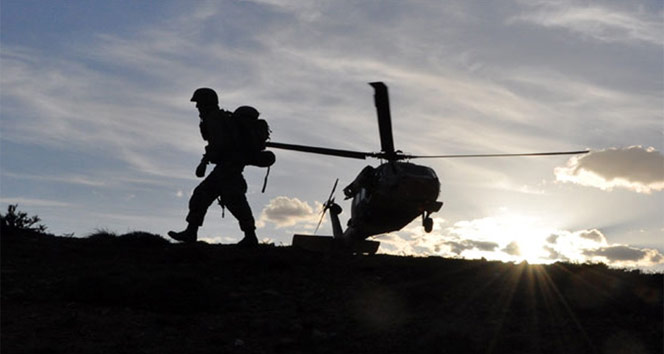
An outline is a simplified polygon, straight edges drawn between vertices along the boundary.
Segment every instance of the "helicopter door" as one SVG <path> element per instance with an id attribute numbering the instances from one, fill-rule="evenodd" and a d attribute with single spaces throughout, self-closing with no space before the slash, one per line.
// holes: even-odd
<path id="1" fill-rule="evenodd" d="M 366 188 L 360 188 L 360 189 L 355 195 L 353 198 L 351 206 L 351 218 L 355 217 L 361 208 L 367 204 L 368 202 L 368 192 Z"/>

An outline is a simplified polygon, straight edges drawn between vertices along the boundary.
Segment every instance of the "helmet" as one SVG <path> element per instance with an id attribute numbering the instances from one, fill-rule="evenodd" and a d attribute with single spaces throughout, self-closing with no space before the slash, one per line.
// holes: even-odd
<path id="1" fill-rule="evenodd" d="M 218 102 L 218 97 L 216 93 L 213 89 L 207 88 L 198 88 L 194 93 L 190 101 L 200 103 L 204 105 L 218 105 L 219 101 Z"/>

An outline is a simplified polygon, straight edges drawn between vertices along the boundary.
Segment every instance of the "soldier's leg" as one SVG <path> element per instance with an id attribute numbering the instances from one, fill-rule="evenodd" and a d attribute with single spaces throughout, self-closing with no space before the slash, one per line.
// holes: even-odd
<path id="1" fill-rule="evenodd" d="M 231 194 L 223 197 L 223 201 L 225 206 L 238 221 L 241 230 L 246 233 L 247 232 L 255 230 L 255 222 L 252 211 L 248 202 L 245 194 Z"/>
<path id="2" fill-rule="evenodd" d="M 222 200 L 224 204 L 232 214 L 238 221 L 241 229 L 244 233 L 244 238 L 237 244 L 244 247 L 254 247 L 258 245 L 258 241 L 255 232 L 255 221 L 250 207 L 246 197 L 247 185 L 241 173 L 235 173 L 227 176 L 226 182 L 222 191 Z"/>
<path id="3" fill-rule="evenodd" d="M 202 226 L 208 208 L 216 199 L 219 196 L 220 190 L 218 173 L 215 168 L 212 173 L 195 188 L 189 202 L 189 212 L 185 220 L 190 224 L 195 225 L 199 227 Z"/>
<path id="4" fill-rule="evenodd" d="M 228 209 L 238 221 L 241 229 L 244 233 L 243 239 L 237 244 L 240 246 L 246 248 L 253 248 L 258 246 L 258 240 L 255 231 L 255 221 L 250 207 L 246 198 L 245 194 L 233 194 L 224 199 L 225 204 Z"/>
<path id="5" fill-rule="evenodd" d="M 186 218 L 188 225 L 186 229 L 180 232 L 171 231 L 167 232 L 170 237 L 178 241 L 187 243 L 196 242 L 198 229 L 203 223 L 204 218 L 208 208 L 217 197 L 219 194 L 219 189 L 217 181 L 219 177 L 213 172 L 196 187 L 189 201 L 189 213 Z"/>

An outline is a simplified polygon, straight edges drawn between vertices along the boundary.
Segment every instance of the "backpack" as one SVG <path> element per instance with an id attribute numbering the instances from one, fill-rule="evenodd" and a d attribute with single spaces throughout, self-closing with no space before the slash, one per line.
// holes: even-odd
<path id="1" fill-rule="evenodd" d="M 265 178 L 263 189 L 264 192 L 270 167 L 275 163 L 276 157 L 273 152 L 266 150 L 266 142 L 269 140 L 271 131 L 267 122 L 263 119 L 259 119 L 260 113 L 254 108 L 250 106 L 239 106 L 232 114 L 232 118 L 237 127 L 239 138 L 238 145 L 242 159 L 244 164 L 254 166 L 268 168 Z"/>
<path id="2" fill-rule="evenodd" d="M 206 119 L 201 118 L 199 125 L 200 132 L 202 137 L 207 143 L 204 156 L 210 162 L 217 164 L 223 161 L 238 160 L 234 152 L 238 150 L 236 141 L 237 137 L 236 128 L 232 123 L 231 118 L 232 113 L 224 110 L 220 110 L 214 113 L 208 113 Z"/>

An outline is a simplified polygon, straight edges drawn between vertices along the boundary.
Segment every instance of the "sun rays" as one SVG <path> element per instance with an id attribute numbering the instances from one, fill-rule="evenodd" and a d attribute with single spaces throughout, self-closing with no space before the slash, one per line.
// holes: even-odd
<path id="1" fill-rule="evenodd" d="M 565 220 L 558 220 L 559 225 L 551 223 L 552 218 L 527 212 L 519 212 L 503 209 L 494 215 L 477 219 L 457 221 L 453 223 L 441 218 L 435 218 L 433 233 L 426 234 L 417 220 L 400 232 L 382 235 L 376 239 L 382 243 L 380 252 L 390 254 L 425 256 L 433 255 L 452 258 L 496 260 L 506 262 L 519 263 L 525 261 L 531 264 L 551 264 L 557 262 L 588 263 L 603 263 L 617 267 L 653 267 L 664 262 L 664 256 L 657 249 L 637 248 L 609 242 L 606 235 L 599 229 L 570 230 L 565 227 Z"/>

